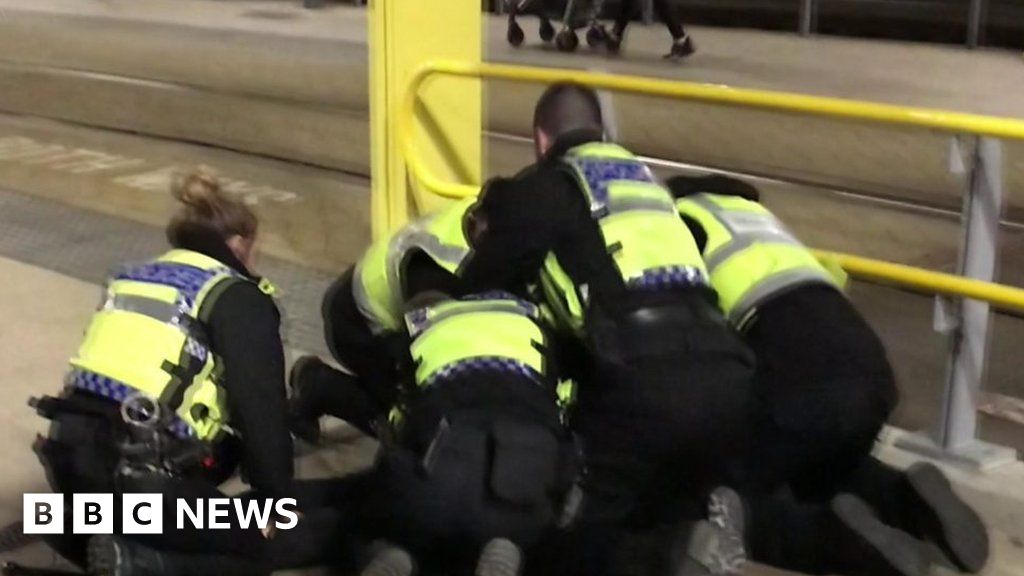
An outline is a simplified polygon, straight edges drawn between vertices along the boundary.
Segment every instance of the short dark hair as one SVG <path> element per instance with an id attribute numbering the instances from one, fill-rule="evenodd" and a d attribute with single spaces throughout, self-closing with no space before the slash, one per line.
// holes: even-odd
<path id="1" fill-rule="evenodd" d="M 551 85 L 541 96 L 535 108 L 534 121 L 534 130 L 539 129 L 555 140 L 569 132 L 584 130 L 593 131 L 596 137 L 604 134 L 604 125 L 600 102 L 595 91 L 587 87 L 571 82 L 561 82 Z"/>

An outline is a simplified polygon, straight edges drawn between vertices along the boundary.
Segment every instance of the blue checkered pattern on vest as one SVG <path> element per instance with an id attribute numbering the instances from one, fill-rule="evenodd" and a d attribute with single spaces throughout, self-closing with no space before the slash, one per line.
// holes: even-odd
<path id="1" fill-rule="evenodd" d="M 122 270 L 114 276 L 114 280 L 125 280 L 163 285 L 172 287 L 179 291 L 184 301 L 183 304 L 190 309 L 194 306 L 198 294 L 209 280 L 217 275 L 231 272 L 230 268 L 222 267 L 209 270 L 205 270 L 192 266 L 181 264 L 165 262 L 152 262 L 128 267 Z"/>
<path id="2" fill-rule="evenodd" d="M 627 286 L 632 289 L 649 290 L 656 290 L 708 284 L 705 274 L 698 268 L 690 266 L 673 266 L 646 270 L 641 277 L 629 279 Z"/>
<path id="3" fill-rule="evenodd" d="M 517 374 L 531 379 L 539 384 L 543 382 L 543 376 L 531 367 L 519 361 L 510 358 L 500 357 L 478 357 L 457 362 L 443 368 L 432 375 L 428 379 L 423 385 L 428 387 L 446 379 L 474 372 L 497 372 Z"/>
<path id="4" fill-rule="evenodd" d="M 136 390 L 118 381 L 93 372 L 82 370 L 73 370 L 68 376 L 67 383 L 71 386 L 91 392 L 119 403 L 123 402 L 128 396 L 136 392 Z M 176 415 L 167 429 L 175 436 L 182 439 L 189 439 L 194 437 L 194 430 Z"/>
<path id="5" fill-rule="evenodd" d="M 197 359 L 198 362 L 205 363 L 209 353 L 208 348 L 203 344 L 194 338 L 190 336 L 186 338 L 185 346 L 185 350 L 188 354 Z"/>
<path id="6" fill-rule="evenodd" d="M 606 160 L 578 158 L 571 160 L 582 173 L 594 199 L 601 204 L 608 204 L 608 189 L 610 184 L 616 181 L 630 181 L 652 183 L 653 179 L 647 166 L 638 161 L 620 160 Z"/>
<path id="7" fill-rule="evenodd" d="M 492 290 L 471 294 L 459 299 L 469 301 L 490 300 L 510 300 L 512 301 L 521 302 L 521 300 L 512 294 L 508 292 L 500 290 Z"/>

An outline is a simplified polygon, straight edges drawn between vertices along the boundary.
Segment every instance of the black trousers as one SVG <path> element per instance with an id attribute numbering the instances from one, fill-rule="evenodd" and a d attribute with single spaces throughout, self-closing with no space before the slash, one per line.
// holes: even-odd
<path id="1" fill-rule="evenodd" d="M 838 492 L 850 492 L 865 499 L 884 517 L 898 520 L 906 487 L 902 473 L 874 459 L 870 453 L 880 429 L 895 406 L 898 396 L 893 374 L 883 346 L 873 330 L 845 297 L 832 289 L 810 285 L 785 294 L 764 305 L 744 339 L 756 353 L 759 364 L 754 388 L 755 408 L 750 449 L 733 482 L 748 496 L 750 549 L 754 559 L 781 568 L 815 574 L 840 572 L 857 561 L 856 552 L 842 548 L 849 537 L 826 506 Z M 780 489 L 790 492 L 792 497 L 778 496 Z"/>
<path id="2" fill-rule="evenodd" d="M 680 18 L 670 0 L 653 0 L 653 5 L 656 17 L 666 25 L 673 39 L 682 38 L 685 34 Z M 624 33 L 632 18 L 636 17 L 642 6 L 642 0 L 622 0 L 614 24 L 614 33 L 621 37 Z"/>
<path id="3" fill-rule="evenodd" d="M 745 470 L 749 488 L 771 490 L 782 484 L 788 484 L 802 500 L 829 500 L 837 490 L 850 488 L 850 478 L 857 478 L 881 428 L 899 399 L 894 376 L 883 346 L 876 334 L 845 297 L 830 288 L 811 286 L 797 289 L 766 304 L 745 339 L 758 356 L 759 366 L 754 392 L 757 408 L 751 461 Z"/>
<path id="4" fill-rule="evenodd" d="M 373 334 L 354 297 L 354 267 L 350 267 L 334 282 L 324 296 L 321 309 L 326 342 L 335 360 L 348 369 L 350 374 L 324 365 L 309 373 L 302 386 L 308 401 L 304 403 L 309 417 L 330 415 L 346 421 L 366 433 L 373 435 L 373 423 L 388 412 L 397 400 L 399 376 L 395 358 L 401 356 L 397 346 L 408 346 L 399 336 Z"/>
<path id="5" fill-rule="evenodd" d="M 164 529 L 162 534 L 130 536 L 140 543 L 171 554 L 168 559 L 172 572 L 181 575 L 222 574 L 257 575 L 270 573 L 273 569 L 298 567 L 324 563 L 342 563 L 350 558 L 356 544 L 349 537 L 352 519 L 347 506 L 366 480 L 359 476 L 338 480 L 297 482 L 294 494 L 303 517 L 294 529 L 278 531 L 273 539 L 265 539 L 257 528 L 241 528 L 230 515 L 231 528 L 199 531 L 186 522 L 183 531 L 176 528 L 176 499 L 219 498 L 227 497 L 213 483 L 200 479 L 173 479 L 157 476 L 144 476 L 115 481 L 119 456 L 116 446 L 122 439 L 120 432 L 109 420 L 100 417 L 75 414 L 60 414 L 55 416 L 49 437 L 40 441 L 36 448 L 52 489 L 67 496 L 65 526 L 71 526 L 71 493 L 115 493 L 115 532 L 120 533 L 120 493 L 161 493 L 164 497 Z M 45 540 L 54 550 L 75 564 L 85 565 L 87 535 L 48 535 Z M 259 499 L 261 494 L 250 492 L 238 496 L 244 500 Z"/>
<path id="6" fill-rule="evenodd" d="M 578 565 L 567 568 L 568 573 L 594 575 L 610 573 L 611 555 L 625 530 L 644 531 L 661 524 L 704 517 L 708 492 L 729 478 L 729 469 L 740 457 L 749 427 L 754 366 L 750 352 L 724 323 L 703 320 L 682 326 L 639 331 L 619 340 L 631 349 L 619 354 L 614 343 L 595 355 L 593 376 L 581 384 L 572 426 L 582 439 L 585 457 L 584 500 L 569 558 Z M 596 333 L 603 328 L 591 325 Z"/>

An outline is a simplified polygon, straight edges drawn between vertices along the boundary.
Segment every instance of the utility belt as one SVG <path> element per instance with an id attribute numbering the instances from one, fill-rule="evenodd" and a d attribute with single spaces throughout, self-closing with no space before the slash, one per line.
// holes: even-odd
<path id="1" fill-rule="evenodd" d="M 77 416 L 93 418 L 109 422 L 114 433 L 113 439 L 122 462 L 118 467 L 118 476 L 138 474 L 156 474 L 176 478 L 197 476 L 215 467 L 210 446 L 193 438 L 181 438 L 171 433 L 168 427 L 159 425 L 158 409 L 115 402 L 112 398 L 100 395 L 82 388 L 71 387 L 63 397 L 45 396 L 41 398 L 31 398 L 28 403 L 41 416 L 50 420 L 60 421 L 62 416 Z M 131 414 L 133 410 L 142 410 L 154 416 L 149 426 L 141 425 Z M 37 442 L 37 452 L 45 451 L 43 444 L 55 442 L 51 439 L 40 438 Z M 86 444 L 90 439 L 79 439 Z M 129 398 L 128 403 L 134 402 L 134 398 Z"/>
<path id="2" fill-rule="evenodd" d="M 587 329 L 596 355 L 606 361 L 616 364 L 628 364 L 631 360 L 646 357 L 668 357 L 699 353 L 734 353 L 742 357 L 744 361 L 753 364 L 753 357 L 730 327 L 717 308 L 704 300 L 688 298 L 677 302 L 642 307 L 619 314 L 594 313 L 591 317 Z"/>
<path id="3" fill-rule="evenodd" d="M 554 430 L 542 424 L 504 417 L 490 420 L 455 413 L 452 419 L 442 419 L 427 447 L 421 451 L 400 445 L 386 446 L 381 451 L 379 463 L 381 472 L 408 477 L 410 481 L 443 485 L 452 478 L 475 478 L 486 486 L 486 492 L 502 513 L 514 513 L 546 509 L 554 521 L 560 516 L 566 524 L 574 517 L 580 500 L 571 496 L 582 471 L 581 449 L 574 436 L 564 429 Z"/>

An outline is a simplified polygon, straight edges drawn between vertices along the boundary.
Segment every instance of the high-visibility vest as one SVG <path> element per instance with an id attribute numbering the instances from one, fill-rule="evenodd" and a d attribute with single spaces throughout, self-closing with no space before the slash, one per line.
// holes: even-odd
<path id="1" fill-rule="evenodd" d="M 564 156 L 564 163 L 575 177 L 589 207 L 590 213 L 599 226 L 606 246 L 627 288 L 633 290 L 654 290 L 679 286 L 706 285 L 708 281 L 705 265 L 691 233 L 678 217 L 671 194 L 656 179 L 646 165 L 626 149 L 615 144 L 597 142 L 585 144 L 572 149 Z M 545 260 L 541 281 L 547 299 L 562 323 L 577 333 L 582 332 L 589 298 L 587 286 L 576 286 L 552 253 Z"/>
<path id="2" fill-rule="evenodd" d="M 537 306 L 507 294 L 496 292 L 455 300 L 450 300 L 409 312 L 404 318 L 411 340 L 410 352 L 416 366 L 415 381 L 418 388 L 425 388 L 458 374 L 475 371 L 499 371 L 516 373 L 543 385 L 547 370 L 544 352 L 546 345 L 545 335 L 539 324 L 540 314 Z"/>
<path id="3" fill-rule="evenodd" d="M 125 266 L 108 280 L 102 305 L 93 316 L 77 353 L 70 361 L 71 368 L 67 378 L 67 385 L 89 391 L 120 403 L 139 394 L 157 402 L 160 408 L 174 412 L 166 423 L 173 434 L 181 438 L 194 438 L 209 442 L 217 439 L 229 420 L 226 395 L 218 380 L 222 367 L 208 341 L 205 326 L 217 298 L 232 283 L 251 280 L 215 259 L 194 251 L 175 249 L 151 262 Z M 262 280 L 258 286 L 267 294 L 273 294 L 273 286 Z"/>
<path id="4" fill-rule="evenodd" d="M 690 217 L 701 225 L 707 236 L 704 254 L 712 285 L 719 295 L 720 306 L 731 323 L 738 328 L 744 328 L 755 315 L 757 308 L 773 298 L 798 286 L 814 283 L 841 288 L 844 279 L 834 277 L 800 241 L 796 239 L 781 221 L 759 203 L 736 196 L 701 193 L 678 199 L 676 205 L 680 214 Z"/>
<path id="5" fill-rule="evenodd" d="M 390 237 L 374 242 L 356 265 L 353 282 L 354 297 L 358 307 L 375 334 L 397 331 L 401 328 L 403 319 L 402 313 L 404 268 L 410 256 L 417 251 L 426 254 L 444 269 L 454 274 L 469 254 L 470 250 L 464 227 L 465 214 L 475 202 L 475 198 L 466 198 L 405 226 Z"/>

